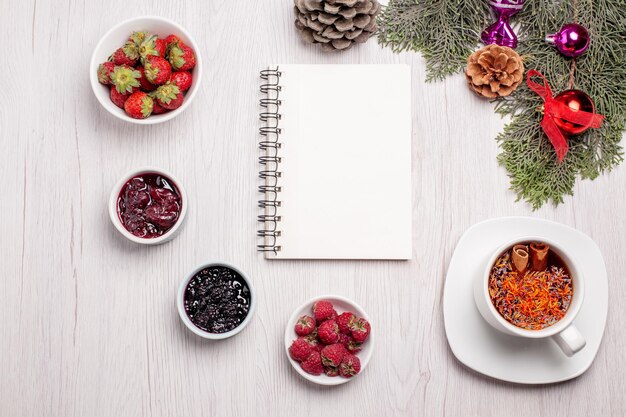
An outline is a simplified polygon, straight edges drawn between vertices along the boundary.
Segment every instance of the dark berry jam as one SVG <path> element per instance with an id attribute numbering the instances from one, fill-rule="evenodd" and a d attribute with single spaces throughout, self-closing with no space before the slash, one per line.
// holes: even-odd
<path id="1" fill-rule="evenodd" d="M 123 186 L 118 198 L 117 207 L 119 218 L 126 229 L 135 236 L 142 238 L 155 238 L 162 235 L 172 228 L 179 218 L 182 202 L 178 191 L 170 179 L 156 173 L 147 173 L 133 177 Z"/>
<path id="2" fill-rule="evenodd" d="M 204 269 L 195 274 L 188 284 L 184 296 L 184 306 L 186 313 L 194 325 L 201 329 L 210 333 L 223 333 L 233 330 L 241 324 L 248 314 L 250 306 L 251 295 L 248 285 L 241 275 L 228 267 L 220 266 L 212 266 Z"/>

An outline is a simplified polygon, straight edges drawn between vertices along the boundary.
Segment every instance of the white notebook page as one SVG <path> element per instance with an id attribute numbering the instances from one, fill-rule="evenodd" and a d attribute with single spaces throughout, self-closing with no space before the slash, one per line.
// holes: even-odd
<path id="1" fill-rule="evenodd" d="M 278 244 L 282 249 L 277 253 L 268 253 L 267 258 L 332 259 L 410 259 L 412 255 L 411 198 L 411 92 L 410 67 L 405 65 L 279 65 L 281 92 L 280 121 L 282 146 L 279 152 L 282 190 L 278 197 L 281 202 Z"/>

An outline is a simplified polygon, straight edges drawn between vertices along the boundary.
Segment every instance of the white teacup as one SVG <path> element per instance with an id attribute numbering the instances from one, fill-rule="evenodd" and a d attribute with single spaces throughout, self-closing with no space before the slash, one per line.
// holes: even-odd
<path id="1" fill-rule="evenodd" d="M 583 348 L 586 342 L 583 336 L 572 323 L 579 311 L 584 297 L 584 279 L 576 263 L 559 244 L 543 237 L 532 236 L 518 238 L 503 245 L 496 250 L 490 258 L 482 275 L 476 277 L 474 284 L 474 296 L 477 307 L 483 317 L 491 326 L 504 333 L 520 337 L 536 339 L 551 337 L 567 356 L 572 356 Z M 544 242 L 550 246 L 550 250 L 560 257 L 567 267 L 572 277 L 573 287 L 572 301 L 564 317 L 555 324 L 540 330 L 529 330 L 518 327 L 505 320 L 496 309 L 492 302 L 488 289 L 489 278 L 493 265 L 502 254 L 517 244 L 529 242 Z"/>

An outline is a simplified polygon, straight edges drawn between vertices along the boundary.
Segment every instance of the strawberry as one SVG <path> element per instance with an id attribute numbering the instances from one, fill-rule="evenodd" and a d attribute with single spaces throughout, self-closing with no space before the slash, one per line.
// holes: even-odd
<path id="1" fill-rule="evenodd" d="M 322 343 L 328 345 L 337 343 L 339 340 L 339 329 L 336 322 L 333 320 L 327 320 L 321 324 L 318 328 L 318 337 Z"/>
<path id="2" fill-rule="evenodd" d="M 172 72 L 170 65 L 167 60 L 159 56 L 150 55 L 146 58 L 145 63 L 144 69 L 146 78 L 150 83 L 157 85 L 161 85 L 165 83 L 171 78 Z"/>
<path id="3" fill-rule="evenodd" d="M 111 83 L 113 84 L 119 93 L 123 94 L 128 93 L 132 93 L 134 88 L 139 88 L 140 86 L 139 80 L 141 77 L 141 73 L 133 68 L 123 65 L 121 66 L 115 66 L 114 70 L 110 74 Z"/>
<path id="4" fill-rule="evenodd" d="M 169 81 L 177 85 L 182 92 L 186 91 L 191 87 L 192 83 L 192 76 L 190 72 L 186 71 L 178 71 L 173 73 Z"/>
<path id="5" fill-rule="evenodd" d="M 113 54 L 110 59 L 116 65 L 125 65 L 134 66 L 139 58 L 139 50 L 137 46 L 134 42 L 129 41 L 122 47 L 117 49 Z"/>
<path id="6" fill-rule="evenodd" d="M 153 105 L 153 110 L 152 114 L 155 115 L 162 114 L 167 112 L 170 110 L 163 108 L 163 107 L 159 105 L 157 100 L 154 100 Z"/>
<path id="7" fill-rule="evenodd" d="M 289 349 L 289 351 L 291 358 L 298 362 L 302 362 L 302 361 L 306 360 L 313 351 L 312 346 L 303 338 L 296 338 L 292 343 Z"/>
<path id="8" fill-rule="evenodd" d="M 169 110 L 174 110 L 180 107 L 184 101 L 184 97 L 182 93 L 179 93 L 176 98 L 169 103 L 163 102 L 160 103 L 162 107 L 163 107 Z"/>
<path id="9" fill-rule="evenodd" d="M 350 328 L 352 321 L 356 318 L 354 314 L 350 312 L 345 312 L 338 316 L 337 320 L 336 320 L 339 327 L 340 332 L 347 335 L 350 334 Z"/>
<path id="10" fill-rule="evenodd" d="M 360 372 L 361 366 L 360 361 L 358 357 L 349 353 L 343 356 L 343 358 L 339 366 L 339 374 L 343 377 L 348 378 L 352 377 Z"/>
<path id="11" fill-rule="evenodd" d="M 112 87 L 110 90 L 110 98 L 113 103 L 117 106 L 123 109 L 124 109 L 124 105 L 126 101 L 129 96 L 129 94 L 122 94 L 118 92 L 116 88 Z"/>
<path id="12" fill-rule="evenodd" d="M 319 352 L 312 352 L 301 364 L 302 369 L 306 372 L 313 375 L 320 375 L 324 372 L 324 368 L 321 361 L 321 357 Z"/>
<path id="13" fill-rule="evenodd" d="M 124 109 L 129 116 L 136 119 L 140 119 L 147 118 L 152 113 L 153 105 L 153 99 L 144 92 L 136 92 L 130 95 L 126 101 L 124 105 Z"/>
<path id="14" fill-rule="evenodd" d="M 371 328 L 370 323 L 366 320 L 362 318 L 357 319 L 359 320 L 354 320 L 350 328 L 351 332 L 351 335 L 355 342 L 362 343 L 366 341 L 369 335 Z"/>
<path id="15" fill-rule="evenodd" d="M 178 42 L 182 42 L 176 35 L 170 34 L 164 40 L 165 45 L 166 47 L 166 52 L 174 43 Z"/>
<path id="16" fill-rule="evenodd" d="M 166 84 L 159 86 L 155 92 L 155 96 L 157 101 L 159 105 L 166 109 L 170 110 L 174 110 L 182 105 L 183 99 L 183 95 L 178 86 L 168 82 Z"/>
<path id="17" fill-rule="evenodd" d="M 338 316 L 332 304 L 329 301 L 323 300 L 315 302 L 312 309 L 316 322 L 320 323 L 328 319 L 333 319 Z"/>
<path id="18" fill-rule="evenodd" d="M 167 56 L 170 63 L 173 69 L 177 71 L 186 71 L 190 70 L 195 66 L 196 62 L 195 54 L 193 50 L 181 41 L 178 41 L 171 44 L 168 48 Z"/>
<path id="19" fill-rule="evenodd" d="M 141 88 L 142 91 L 149 92 L 154 90 L 158 87 L 157 86 L 151 83 L 147 79 L 145 75 L 145 70 L 143 66 L 139 65 L 135 69 L 140 72 L 141 76 L 140 75 L 139 81 Z"/>
<path id="20" fill-rule="evenodd" d="M 150 35 L 148 32 L 144 31 L 136 31 L 132 33 L 128 39 L 128 41 L 129 41 L 133 42 L 138 48 Z"/>
<path id="21" fill-rule="evenodd" d="M 138 49 L 139 54 L 141 62 L 145 64 L 148 58 L 152 56 L 156 56 L 160 57 L 160 53 L 157 47 L 157 35 L 149 35 L 139 44 Z"/>
<path id="22" fill-rule="evenodd" d="M 325 366 L 336 367 L 341 363 L 343 358 L 347 352 L 344 346 L 339 343 L 329 345 L 323 348 L 321 352 L 320 352 L 323 365 Z"/>
<path id="23" fill-rule="evenodd" d="M 164 58 L 166 54 L 166 42 L 164 39 L 158 38 L 157 38 L 155 42 L 155 49 L 158 51 L 159 55 L 160 56 Z"/>
<path id="24" fill-rule="evenodd" d="M 330 377 L 335 377 L 339 375 L 339 371 L 337 367 L 334 367 L 324 366 L 324 374 Z"/>
<path id="25" fill-rule="evenodd" d="M 107 85 L 111 85 L 111 81 L 110 74 L 113 72 L 115 65 L 113 62 L 108 61 L 99 65 L 97 72 L 98 77 L 98 81 L 102 84 Z"/>
<path id="26" fill-rule="evenodd" d="M 295 331 L 298 336 L 305 336 L 311 334 L 315 329 L 315 322 L 313 318 L 309 316 L 305 315 L 298 319 L 295 325 Z"/>

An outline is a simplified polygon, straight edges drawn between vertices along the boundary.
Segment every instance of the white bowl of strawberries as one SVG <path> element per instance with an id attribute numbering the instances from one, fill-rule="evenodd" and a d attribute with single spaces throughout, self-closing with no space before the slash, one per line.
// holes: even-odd
<path id="1" fill-rule="evenodd" d="M 171 20 L 154 16 L 144 16 L 131 19 L 119 24 L 107 32 L 98 43 L 93 52 L 90 65 L 90 82 L 95 95 L 104 108 L 120 119 L 138 124 L 152 124 L 164 122 L 175 117 L 188 107 L 199 89 L 202 72 L 202 62 L 196 42 L 184 28 Z"/>
<path id="2" fill-rule="evenodd" d="M 311 299 L 295 310 L 287 324 L 284 341 L 287 356 L 294 369 L 307 380 L 322 385 L 339 385 L 347 382 L 363 372 L 370 360 L 373 350 L 373 341 L 370 320 L 365 311 L 356 303 L 344 297 L 331 295 Z"/>

